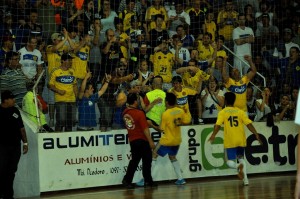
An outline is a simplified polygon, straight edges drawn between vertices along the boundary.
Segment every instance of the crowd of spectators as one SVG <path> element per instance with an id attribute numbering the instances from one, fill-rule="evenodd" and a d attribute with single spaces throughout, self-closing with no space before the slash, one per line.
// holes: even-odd
<path id="1" fill-rule="evenodd" d="M 34 83 L 44 69 L 45 73 L 37 88 L 39 107 L 47 102 L 47 111 L 43 110 L 40 114 L 48 114 L 47 123 L 57 131 L 71 131 L 77 120 L 79 130 L 93 130 L 98 123 L 101 131 L 123 128 L 122 113 L 126 106 L 126 94 L 134 92 L 140 95 L 140 108 L 152 116 L 151 109 L 162 111 L 164 100 L 151 94 L 147 95 L 150 91 L 160 90 L 174 93 L 177 97 L 178 106 L 183 108 L 188 117 L 191 117 L 191 124 L 211 123 L 215 121 L 218 111 L 224 106 L 224 93 L 229 90 L 241 96 L 238 101 L 253 121 L 282 120 L 293 120 L 295 115 L 296 101 L 300 84 L 300 37 L 300 2 L 296 0 L 220 0 L 216 1 L 208 0 L 113 0 L 69 0 L 3 0 L 0 4 L 1 8 L 0 39 L 1 46 L 0 55 L 0 90 L 10 90 L 16 95 L 17 105 L 21 108 L 32 107 L 24 104 L 35 100 L 23 100 L 27 92 L 26 85 Z M 159 130 L 159 124 L 149 117 L 148 122 L 150 126 Z M 95 121 L 97 106 L 101 117 Z M 154 76 L 159 78 L 152 86 Z M 74 118 L 77 111 L 78 117 Z"/>

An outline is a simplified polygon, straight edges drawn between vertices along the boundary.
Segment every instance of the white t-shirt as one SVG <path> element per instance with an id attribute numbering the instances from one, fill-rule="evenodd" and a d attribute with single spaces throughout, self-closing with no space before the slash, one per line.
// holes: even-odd
<path id="1" fill-rule="evenodd" d="M 296 110 L 295 123 L 299 125 L 300 125 L 300 97 L 298 97 Z"/>
<path id="2" fill-rule="evenodd" d="M 177 17 L 181 17 L 184 18 L 186 23 L 189 25 L 190 25 L 190 18 L 189 14 L 187 14 L 184 10 L 182 13 L 178 14 L 177 15 L 176 10 L 169 10 L 168 12 L 168 16 L 169 18 L 179 16 Z M 175 33 L 176 35 L 176 27 L 179 25 L 184 25 L 184 24 L 181 20 L 177 19 L 178 20 L 175 20 L 170 23 L 169 32 L 169 36 L 172 37 Z"/>
<path id="3" fill-rule="evenodd" d="M 27 50 L 26 47 L 24 47 L 19 50 L 20 55 L 20 59 L 19 63 L 22 65 L 21 68 L 24 73 L 29 79 L 33 79 L 37 73 L 37 66 L 44 63 L 44 61 L 42 61 L 42 56 L 40 51 L 36 49 L 35 48 L 32 52 Z"/>
<path id="4" fill-rule="evenodd" d="M 243 29 L 239 27 L 238 27 L 233 30 L 233 40 L 241 39 L 246 38 L 252 35 L 253 37 L 254 35 L 253 30 L 249 27 L 245 27 L 245 29 Z M 241 45 L 236 45 L 238 44 L 234 43 L 234 52 L 235 52 L 237 56 L 251 55 L 251 45 L 250 43 L 246 43 Z"/>
<path id="5" fill-rule="evenodd" d="M 179 50 L 179 58 L 182 59 L 182 60 L 187 62 L 188 61 L 192 58 L 190 58 L 190 53 L 188 49 L 183 47 L 182 46 Z M 170 52 L 175 55 L 175 50 L 176 49 L 172 48 L 171 47 Z"/>
<path id="6" fill-rule="evenodd" d="M 218 104 L 213 100 L 211 95 L 208 92 L 208 95 L 206 99 L 203 103 L 203 107 L 202 118 L 217 118 L 219 112 L 217 108 Z M 219 90 L 218 95 L 219 96 L 224 96 L 224 92 L 221 90 Z M 205 96 L 206 95 L 206 91 L 204 89 L 201 93 L 201 97 Z M 216 99 L 215 97 L 214 99 Z"/>

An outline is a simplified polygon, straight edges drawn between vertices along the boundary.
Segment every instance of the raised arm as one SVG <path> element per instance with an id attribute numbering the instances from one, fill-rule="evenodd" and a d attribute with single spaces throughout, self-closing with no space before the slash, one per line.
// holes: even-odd
<path id="1" fill-rule="evenodd" d="M 92 76 L 91 72 L 88 72 L 82 82 L 79 90 L 78 97 L 79 99 L 83 99 L 82 98 L 84 94 L 84 90 L 85 92 L 87 82 L 91 77 Z"/>
<path id="2" fill-rule="evenodd" d="M 229 80 L 229 75 L 227 74 L 227 70 L 226 66 L 227 62 L 227 58 L 225 57 L 223 61 L 223 65 L 222 72 L 223 83 L 225 83 L 226 84 Z"/>
<path id="3" fill-rule="evenodd" d="M 102 87 L 101 88 L 98 92 L 98 97 L 102 96 L 106 91 L 108 87 L 109 83 L 111 80 L 111 75 L 107 74 L 109 75 L 105 74 L 105 78 L 103 82 L 104 82 Z"/>
<path id="4" fill-rule="evenodd" d="M 251 69 L 247 74 L 248 79 L 251 81 L 254 77 L 257 71 L 257 70 L 254 63 L 253 62 L 251 56 L 247 55 L 245 55 L 244 58 L 249 64 L 250 65 L 250 69 Z"/>

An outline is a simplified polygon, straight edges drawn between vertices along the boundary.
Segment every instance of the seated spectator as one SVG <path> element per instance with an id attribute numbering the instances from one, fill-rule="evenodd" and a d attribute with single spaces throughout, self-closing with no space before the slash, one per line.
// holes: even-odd
<path id="1" fill-rule="evenodd" d="M 103 81 L 103 85 L 99 91 L 94 93 L 94 88 L 92 83 L 87 81 L 93 76 L 90 72 L 88 72 L 82 82 L 81 86 L 79 90 L 78 99 L 78 125 L 77 130 L 82 131 L 87 131 L 92 130 L 97 126 L 95 105 L 98 100 L 107 89 L 109 83 L 111 79 L 111 75 L 106 75 L 106 76 Z"/>
<path id="2" fill-rule="evenodd" d="M 214 123 L 216 122 L 217 116 L 219 112 L 222 108 L 224 105 L 224 95 L 223 91 L 218 88 L 218 83 L 216 79 L 212 76 L 211 76 L 208 81 L 208 85 L 204 87 L 206 88 L 201 92 L 201 99 L 203 106 L 202 118 L 205 124 Z"/>
<path id="3" fill-rule="evenodd" d="M 22 102 L 23 98 L 27 92 L 26 83 L 28 80 L 23 72 L 19 63 L 20 57 L 18 53 L 16 52 L 11 51 L 6 54 L 5 63 L 5 68 L 0 77 L 0 91 L 9 90 L 15 95 L 16 103 L 19 107 L 22 107 Z"/>
<path id="4" fill-rule="evenodd" d="M 41 125 L 39 130 L 42 132 L 46 131 L 47 132 L 54 132 L 54 131 L 47 123 L 45 114 L 48 112 L 48 108 L 46 103 L 41 96 L 37 93 L 37 88 L 36 91 L 36 96 L 34 94 L 32 90 L 34 85 L 33 82 L 31 82 L 27 84 L 27 88 L 28 92 L 26 94 L 23 99 L 22 106 L 23 111 L 26 113 L 30 120 L 34 122 L 37 125 Z M 38 114 L 36 109 L 36 108 L 38 108 Z M 36 97 L 36 101 L 35 102 L 35 97 Z M 37 105 L 36 107 L 36 103 L 37 101 Z"/>
<path id="5" fill-rule="evenodd" d="M 269 114 L 271 114 L 274 110 L 274 102 L 272 96 L 272 92 L 271 88 L 265 87 L 261 94 L 262 98 L 257 99 L 256 102 L 256 115 L 253 121 L 266 121 Z"/>
<path id="6" fill-rule="evenodd" d="M 247 92 L 246 96 L 247 100 L 247 111 L 249 119 L 251 119 L 253 121 L 256 116 L 257 112 L 256 103 L 256 98 L 253 93 L 254 93 L 254 90 L 252 86 L 247 86 Z"/>
<path id="7" fill-rule="evenodd" d="M 278 107 L 276 108 L 274 113 L 275 115 L 275 121 L 279 121 L 294 120 L 295 115 L 295 111 L 296 107 L 291 103 L 290 98 L 288 95 L 282 95 L 280 99 L 280 103 Z"/>

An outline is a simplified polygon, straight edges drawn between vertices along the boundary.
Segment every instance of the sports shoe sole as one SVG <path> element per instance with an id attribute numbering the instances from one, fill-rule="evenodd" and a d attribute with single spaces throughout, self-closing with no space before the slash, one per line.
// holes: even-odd
<path id="1" fill-rule="evenodd" d="M 244 164 L 239 164 L 238 169 L 238 174 L 237 175 L 240 180 L 243 180 L 244 178 L 243 165 Z"/>

